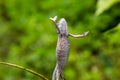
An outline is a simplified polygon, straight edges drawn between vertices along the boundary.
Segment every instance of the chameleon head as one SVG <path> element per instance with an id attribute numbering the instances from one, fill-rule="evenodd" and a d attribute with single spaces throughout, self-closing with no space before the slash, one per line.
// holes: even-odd
<path id="1" fill-rule="evenodd" d="M 60 19 L 58 27 L 60 31 L 61 36 L 62 35 L 64 35 L 68 36 L 68 30 L 66 21 L 63 17 L 62 19 Z"/>

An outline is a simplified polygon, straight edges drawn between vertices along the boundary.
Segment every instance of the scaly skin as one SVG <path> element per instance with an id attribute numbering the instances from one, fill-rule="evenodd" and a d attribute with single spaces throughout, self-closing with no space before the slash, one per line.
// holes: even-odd
<path id="1" fill-rule="evenodd" d="M 66 22 L 64 18 L 62 18 L 59 23 L 58 26 L 58 27 L 60 31 L 60 33 L 58 33 L 58 39 L 56 51 L 57 62 L 56 67 L 53 74 L 53 79 L 51 80 L 59 80 L 60 77 L 62 80 L 64 80 L 63 76 L 62 78 L 62 72 L 68 60 L 69 52 L 69 47 L 70 49 L 69 45 L 68 36 L 68 31 L 67 33 L 68 29 L 67 31 L 67 26 Z"/>
<path id="2" fill-rule="evenodd" d="M 76 35 L 68 33 L 67 24 L 64 18 L 60 19 L 59 23 L 57 24 L 56 22 L 57 16 L 53 17 L 55 18 L 49 18 L 55 23 L 58 35 L 58 39 L 56 51 L 57 63 L 55 69 L 53 73 L 52 80 L 60 80 L 58 79 L 64 80 L 64 78 L 62 74 L 62 72 L 64 68 L 67 63 L 69 54 L 70 47 L 68 39 L 68 35 L 69 36 L 76 38 L 81 38 L 86 36 L 89 32 L 90 31 L 85 32 L 82 34 Z"/>

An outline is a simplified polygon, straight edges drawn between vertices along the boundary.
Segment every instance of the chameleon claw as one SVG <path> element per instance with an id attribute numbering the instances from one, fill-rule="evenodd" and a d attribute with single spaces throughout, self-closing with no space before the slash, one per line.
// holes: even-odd
<path id="1" fill-rule="evenodd" d="M 55 22 L 57 18 L 57 16 L 53 17 L 55 18 L 51 18 L 49 19 Z"/>
<path id="2" fill-rule="evenodd" d="M 60 32 L 60 31 L 58 27 L 58 23 L 56 22 L 57 16 L 53 17 L 55 18 L 50 18 L 51 21 L 53 21 L 56 27 L 58 35 Z"/>
<path id="3" fill-rule="evenodd" d="M 86 36 L 89 34 L 89 31 L 85 32 L 84 31 L 83 35 Z"/>

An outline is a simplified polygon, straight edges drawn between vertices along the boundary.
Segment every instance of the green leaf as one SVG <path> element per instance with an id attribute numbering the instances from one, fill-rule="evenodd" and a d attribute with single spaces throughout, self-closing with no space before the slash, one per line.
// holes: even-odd
<path id="1" fill-rule="evenodd" d="M 102 14 L 102 13 L 110 8 L 112 7 L 110 6 L 114 6 L 113 5 L 120 2 L 120 0 L 98 0 L 97 5 L 97 9 L 95 13 L 95 15 L 99 15 Z"/>

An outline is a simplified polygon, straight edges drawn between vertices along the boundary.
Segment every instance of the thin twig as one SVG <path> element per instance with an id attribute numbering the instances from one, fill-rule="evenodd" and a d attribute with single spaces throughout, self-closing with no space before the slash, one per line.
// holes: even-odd
<path id="1" fill-rule="evenodd" d="M 15 64 L 3 62 L 0 62 L 0 64 L 8 65 L 9 66 L 13 67 L 18 68 L 31 73 L 43 79 L 44 80 L 48 80 L 46 77 L 30 69 L 26 68 L 23 67 Z"/>

